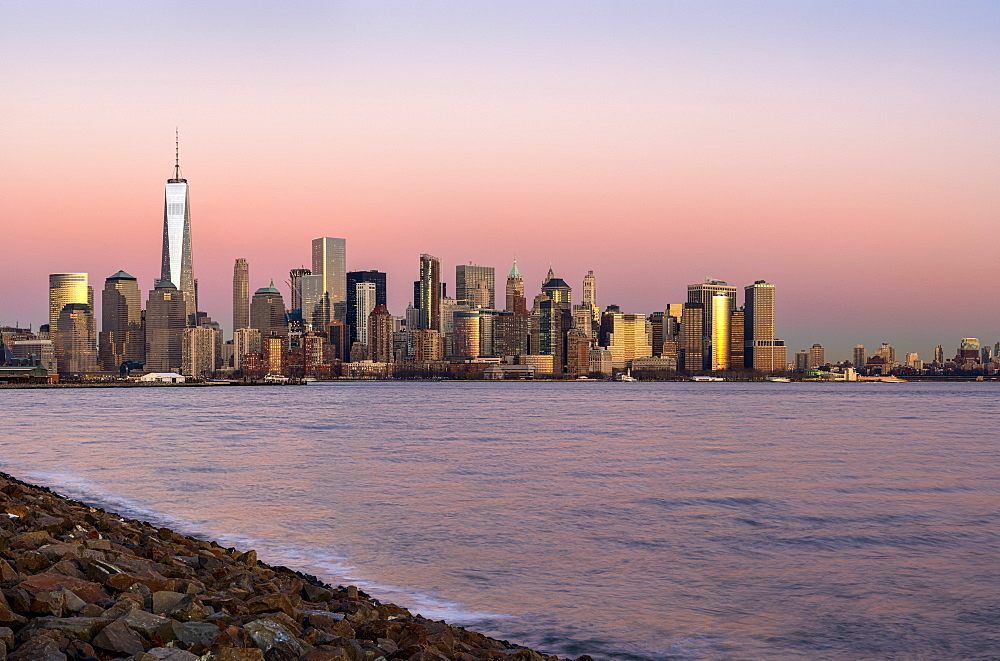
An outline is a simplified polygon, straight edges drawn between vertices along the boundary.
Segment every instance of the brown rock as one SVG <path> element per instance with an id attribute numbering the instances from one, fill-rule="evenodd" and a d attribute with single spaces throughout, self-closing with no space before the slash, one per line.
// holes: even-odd
<path id="1" fill-rule="evenodd" d="M 18 571 L 28 574 L 34 574 L 42 571 L 52 564 L 50 560 L 43 554 L 33 551 L 29 551 L 19 555 L 15 560 L 15 565 Z"/>
<path id="2" fill-rule="evenodd" d="M 14 635 L 12 629 L 5 627 L 0 627 L 0 641 L 4 642 L 8 650 L 12 649 L 14 645 Z"/>
<path id="3" fill-rule="evenodd" d="M 283 624 L 272 619 L 265 618 L 250 622 L 245 625 L 245 630 L 253 642 L 254 646 L 266 652 L 282 642 L 289 642 L 295 644 L 298 648 L 300 655 L 306 653 L 305 649 L 292 630 Z"/>
<path id="4" fill-rule="evenodd" d="M 79 640 L 86 642 L 90 642 L 98 628 L 103 622 L 97 618 L 81 617 L 58 618 L 54 617 L 40 617 L 31 621 L 29 626 L 31 630 L 48 629 L 58 632 L 68 639 Z"/>
<path id="5" fill-rule="evenodd" d="M 237 556 L 236 561 L 249 567 L 256 567 L 258 562 L 256 550 L 251 550 Z"/>
<path id="6" fill-rule="evenodd" d="M 20 576 L 6 560 L 0 559 L 0 581 L 5 583 L 18 580 Z"/>
<path id="7" fill-rule="evenodd" d="M 18 544 L 24 544 L 34 546 L 38 546 L 56 541 L 45 531 L 30 531 L 16 535 L 10 539 L 11 546 Z"/>
<path id="8" fill-rule="evenodd" d="M 147 654 L 159 661 L 197 661 L 199 656 L 175 647 L 159 647 L 148 650 Z"/>
<path id="9" fill-rule="evenodd" d="M 153 614 L 139 608 L 134 608 L 118 619 L 126 624 L 129 628 L 142 634 L 148 638 L 152 638 L 158 628 L 162 626 L 168 622 L 168 618 Z"/>
<path id="10" fill-rule="evenodd" d="M 60 649 L 59 641 L 49 636 L 35 636 L 27 640 L 7 656 L 8 661 L 67 661 L 67 657 Z"/>
<path id="11" fill-rule="evenodd" d="M 288 595 L 279 593 L 255 597 L 246 602 L 247 607 L 251 613 L 282 612 L 291 617 L 297 619 L 297 615 L 301 616 L 301 611 L 297 611 Z"/>
<path id="12" fill-rule="evenodd" d="M 157 591 L 152 593 L 152 611 L 157 614 L 165 614 L 174 608 L 183 599 L 185 595 L 177 592 L 165 591 Z"/>
<path id="13" fill-rule="evenodd" d="M 135 654 L 143 651 L 142 639 L 135 633 L 121 620 L 117 620 L 105 626 L 92 640 L 94 647 L 118 654 Z"/>
<path id="14" fill-rule="evenodd" d="M 41 614 L 48 614 L 57 617 L 61 617 L 65 607 L 65 588 L 51 591 L 41 591 L 36 594 L 30 608 L 31 612 Z"/>
<path id="15" fill-rule="evenodd" d="M 166 614 L 170 617 L 180 621 L 186 621 L 199 620 L 204 618 L 211 614 L 211 610 L 206 608 L 196 596 L 189 594 L 181 598 L 174 607 L 169 610 Z"/>
<path id="16" fill-rule="evenodd" d="M 265 657 L 262 650 L 255 648 L 223 648 L 211 651 L 200 657 L 200 661 L 264 661 Z"/>
<path id="17" fill-rule="evenodd" d="M 315 650 L 302 657 L 303 661 L 348 661 L 348 654 L 346 649 L 342 648 L 339 648 L 335 650 Z"/>
<path id="18" fill-rule="evenodd" d="M 16 586 L 33 595 L 45 590 L 49 591 L 63 587 L 73 592 L 86 603 L 93 603 L 99 600 L 108 598 L 107 593 L 97 584 L 68 576 L 47 573 L 31 576 Z"/>

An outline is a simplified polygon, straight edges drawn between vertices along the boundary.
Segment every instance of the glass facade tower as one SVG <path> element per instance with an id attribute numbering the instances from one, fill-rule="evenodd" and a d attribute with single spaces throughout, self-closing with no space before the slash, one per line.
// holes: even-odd
<path id="1" fill-rule="evenodd" d="M 193 273 L 193 263 L 188 181 L 180 176 L 179 155 L 175 161 L 174 176 L 166 182 L 165 197 L 161 272 L 160 281 L 170 281 L 178 290 L 186 295 L 186 312 L 191 320 L 197 309 L 196 291 Z"/>

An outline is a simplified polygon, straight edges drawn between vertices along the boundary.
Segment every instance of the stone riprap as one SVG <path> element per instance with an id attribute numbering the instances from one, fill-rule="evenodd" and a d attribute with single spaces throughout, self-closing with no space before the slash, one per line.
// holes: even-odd
<path id="1" fill-rule="evenodd" d="M 391 661 L 483 660 L 500 659 L 535 661 L 558 659 L 446 623 L 428 620 L 395 605 L 381 603 L 353 587 L 331 587 L 310 576 L 259 562 L 254 550 L 243 552 L 129 519 L 74 501 L 0 472 L 0 661 L 87 661 L 124 658 L 138 661 Z"/>

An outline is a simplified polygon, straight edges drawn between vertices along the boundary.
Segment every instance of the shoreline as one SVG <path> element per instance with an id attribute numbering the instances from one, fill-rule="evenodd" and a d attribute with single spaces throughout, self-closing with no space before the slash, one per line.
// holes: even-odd
<path id="1" fill-rule="evenodd" d="M 217 542 L 201 540 L 62 496 L 48 487 L 31 484 L 0 471 L 0 652 L 0 659 L 41 661 L 125 659 L 136 661 L 392 661 L 487 660 L 560 661 L 560 657 L 548 655 L 439 621 L 429 620 L 393 604 L 380 602 L 353 586 L 331 587 L 314 576 L 282 566 L 270 566 L 258 560 L 256 551 L 222 547 Z M 577 661 L 591 661 L 586 654 Z"/>

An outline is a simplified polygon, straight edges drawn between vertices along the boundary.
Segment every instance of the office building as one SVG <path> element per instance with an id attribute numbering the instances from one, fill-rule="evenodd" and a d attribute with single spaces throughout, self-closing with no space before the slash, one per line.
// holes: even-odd
<path id="1" fill-rule="evenodd" d="M 710 298 L 712 311 L 710 318 L 711 319 L 709 332 L 711 344 L 710 368 L 714 371 L 720 371 L 729 369 L 731 332 L 730 317 L 732 310 L 729 303 L 733 300 L 726 292 L 718 292 Z M 735 297 L 735 287 L 732 293 Z"/>
<path id="2" fill-rule="evenodd" d="M 233 366 L 236 370 L 242 370 L 244 358 L 249 354 L 259 354 L 262 352 L 261 339 L 261 332 L 257 329 L 248 327 L 239 329 L 234 334 Z"/>
<path id="3" fill-rule="evenodd" d="M 369 323 L 370 315 L 377 305 L 377 286 L 375 282 L 364 281 L 355 283 L 353 297 L 354 315 L 353 324 L 351 328 L 352 343 L 357 342 L 367 346 L 369 339 Z"/>
<path id="4" fill-rule="evenodd" d="M 421 321 L 421 329 L 434 330 L 441 330 L 441 305 L 442 291 L 440 279 L 440 259 L 423 253 L 420 257 L 420 276 L 417 287 L 417 300 L 414 304 L 420 309 Z"/>
<path id="5" fill-rule="evenodd" d="M 471 309 L 482 308 L 494 309 L 495 305 L 495 275 L 493 267 L 474 265 L 470 263 L 469 265 L 456 265 L 456 276 L 455 299 L 461 303 L 467 304 Z"/>
<path id="6" fill-rule="evenodd" d="M 301 294 L 301 279 L 311 275 L 311 270 L 302 267 L 289 270 L 289 283 L 291 295 L 291 304 L 290 311 L 305 319 L 302 313 L 303 308 Z M 311 319 L 307 321 L 311 323 Z"/>
<path id="7" fill-rule="evenodd" d="M 683 370 L 690 372 L 696 372 L 703 369 L 704 353 L 704 305 L 700 303 L 688 303 L 683 306 L 680 331 L 680 346 L 683 353 L 682 360 L 677 363 L 683 366 Z"/>
<path id="8" fill-rule="evenodd" d="M 346 324 L 347 289 L 346 280 L 346 240 L 342 238 L 323 237 L 312 240 L 312 274 L 321 278 L 321 287 L 323 292 L 314 324 L 325 328 L 333 319 Z"/>
<path id="9" fill-rule="evenodd" d="M 261 333 L 263 339 L 273 333 L 282 336 L 287 336 L 287 328 L 285 320 L 286 309 L 281 293 L 275 288 L 273 279 L 269 286 L 256 290 L 250 303 L 250 327 L 258 329 Z"/>
<path id="10" fill-rule="evenodd" d="M 179 148 L 175 152 L 175 164 L 173 176 L 166 182 L 165 191 L 162 255 L 160 280 L 172 283 L 176 289 L 184 294 L 185 310 L 190 319 L 197 312 L 197 296 L 195 279 L 193 273 L 193 259 L 189 191 L 187 179 L 181 177 L 179 165 Z"/>
<path id="11" fill-rule="evenodd" d="M 596 279 L 591 269 L 583 279 L 582 298 L 582 305 L 588 308 L 591 312 L 593 321 L 597 323 L 600 319 L 600 311 L 597 300 L 597 290 Z"/>
<path id="12" fill-rule="evenodd" d="M 98 363 L 96 323 L 91 306 L 85 303 L 69 303 L 63 306 L 59 316 L 57 329 L 53 335 L 54 352 L 60 374 L 74 374 L 99 371 Z"/>
<path id="13" fill-rule="evenodd" d="M 394 320 L 384 304 L 379 304 L 374 307 L 370 313 L 367 323 L 367 342 L 369 359 L 377 363 L 389 363 L 394 362 L 393 342 L 393 334 Z M 373 283 L 358 283 L 366 285 L 373 285 Z"/>
<path id="14" fill-rule="evenodd" d="M 244 258 L 235 259 L 233 282 L 233 328 L 234 338 L 236 330 L 250 327 L 249 314 L 250 297 L 248 261 Z"/>
<path id="15" fill-rule="evenodd" d="M 430 329 L 422 329 L 415 334 L 415 362 L 422 363 L 440 361 L 443 357 L 443 345 L 441 336 L 436 330 Z"/>
<path id="16" fill-rule="evenodd" d="M 865 345 L 858 344 L 853 348 L 852 355 L 852 365 L 857 369 L 863 369 L 867 363 L 867 355 Z"/>
<path id="17" fill-rule="evenodd" d="M 88 286 L 88 273 L 62 273 L 49 275 L 49 329 L 52 334 L 58 330 L 59 316 L 64 306 L 71 303 L 80 303 L 88 305 L 93 309 L 93 290 Z"/>
<path id="18" fill-rule="evenodd" d="M 786 348 L 783 342 L 775 338 L 775 289 L 773 285 L 759 279 L 753 284 L 744 288 L 745 296 L 744 364 L 747 368 L 762 371 L 784 371 L 787 367 L 787 357 Z"/>
<path id="19" fill-rule="evenodd" d="M 478 310 L 460 311 L 454 312 L 453 321 L 453 343 L 452 356 L 472 359 L 480 357 L 480 316 Z"/>
<path id="20" fill-rule="evenodd" d="M 592 345 L 591 337 L 583 330 L 575 327 L 567 332 L 566 367 L 566 373 L 571 376 L 576 376 L 587 375 L 590 371 L 589 357 Z"/>
<path id="21" fill-rule="evenodd" d="M 612 364 L 615 369 L 625 370 L 633 359 L 652 356 L 651 327 L 645 315 L 637 314 L 614 312 L 604 314 L 604 319 L 610 322 L 608 331 L 606 349 L 612 353 Z"/>
<path id="22" fill-rule="evenodd" d="M 508 275 L 506 283 L 506 299 L 505 310 L 516 314 L 527 315 L 526 303 L 523 279 L 518 268 L 516 259 L 514 259 L 511 270 Z"/>
<path id="23" fill-rule="evenodd" d="M 729 369 L 744 369 L 745 315 L 745 307 L 738 307 L 731 312 L 730 317 L 730 344 Z"/>
<path id="24" fill-rule="evenodd" d="M 188 322 L 188 311 L 187 294 L 177 289 L 172 282 L 161 280 L 149 294 L 146 306 L 145 338 L 146 342 L 146 358 L 145 369 L 150 372 L 180 372 L 182 366 L 183 350 L 183 331 Z"/>
<path id="25" fill-rule="evenodd" d="M 815 369 L 826 364 L 825 357 L 825 350 L 820 344 L 816 343 L 809 349 L 808 368 Z"/>
<path id="26" fill-rule="evenodd" d="M 123 361 L 145 362 L 145 339 L 142 322 L 141 295 L 136 278 L 123 271 L 119 271 L 106 279 L 102 295 L 102 324 L 99 336 L 99 355 L 102 368 L 107 371 L 117 371 Z"/>
<path id="27" fill-rule="evenodd" d="M 347 272 L 347 322 L 350 326 L 351 342 L 361 341 L 366 344 L 365 333 L 358 330 L 367 324 L 367 317 L 375 306 L 380 305 L 387 306 L 386 283 L 386 273 L 375 270 Z M 374 287 L 374 303 L 365 300 L 366 308 L 362 311 L 359 307 L 356 286 L 360 283 L 372 283 Z"/>
<path id="28" fill-rule="evenodd" d="M 218 340 L 221 333 L 214 329 L 206 327 L 189 327 L 183 329 L 182 338 L 182 357 L 181 374 L 185 376 L 191 376 L 199 378 L 210 377 L 219 365 L 219 344 Z"/>

